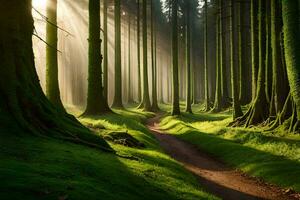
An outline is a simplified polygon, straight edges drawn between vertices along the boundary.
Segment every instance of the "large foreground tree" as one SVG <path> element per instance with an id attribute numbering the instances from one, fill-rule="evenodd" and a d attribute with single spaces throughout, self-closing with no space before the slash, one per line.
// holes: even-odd
<path id="1" fill-rule="evenodd" d="M 69 115 L 64 111 L 51 104 L 42 91 L 35 68 L 32 44 L 32 38 L 34 26 L 31 11 L 31 0 L 22 0 L 24 1 L 14 0 L 6 1 L 2 0 L 0 8 L 0 63 L 0 113 L 2 134 L 8 133 L 21 135 L 25 136 L 29 134 L 38 136 L 43 135 L 103 149 L 108 151 L 112 151 L 108 145 L 100 138 L 81 125 L 73 116 Z"/>
<path id="2" fill-rule="evenodd" d="M 300 114 L 300 56 L 299 58 L 300 52 L 300 37 L 299 33 L 300 29 L 300 2 L 295 0 L 282 0 L 282 10 L 284 29 L 284 37 L 285 53 L 288 75 L 292 95 L 295 105 L 295 110 L 293 122 L 293 130 L 299 130 Z"/>

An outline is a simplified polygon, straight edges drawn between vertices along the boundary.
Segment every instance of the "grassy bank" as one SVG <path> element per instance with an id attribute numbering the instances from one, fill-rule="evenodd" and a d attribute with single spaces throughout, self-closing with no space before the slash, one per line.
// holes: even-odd
<path id="1" fill-rule="evenodd" d="M 220 159 L 226 163 L 252 175 L 263 179 L 271 183 L 284 187 L 293 189 L 300 192 L 300 136 L 283 133 L 268 133 L 259 128 L 245 129 L 247 128 L 232 128 L 227 126 L 232 120 L 230 112 L 226 112 L 219 114 L 200 114 L 198 113 L 194 115 L 184 114 L 180 117 L 165 116 L 162 120 L 160 124 L 161 129 L 168 133 L 173 134 L 180 138 L 189 142 Z"/>
<path id="2" fill-rule="evenodd" d="M 142 113 L 135 110 L 130 110 L 126 111 L 116 111 L 117 114 L 111 114 L 99 117 L 91 118 L 81 118 L 81 122 L 98 132 L 99 135 L 108 134 L 115 131 L 127 132 L 146 146 L 143 148 L 131 148 L 112 143 L 109 144 L 121 155 L 136 158 L 134 159 L 127 159 L 86 147 L 49 138 L 42 138 L 21 135 L 17 136 L 8 132 L 0 134 L 0 187 L 1 199 L 104 199 L 108 200 L 113 199 L 121 200 L 150 199 L 217 199 L 200 189 L 195 178 L 191 174 L 186 172 L 178 163 L 163 153 L 159 147 L 157 142 L 144 126 L 140 123 L 152 114 L 150 113 Z M 71 110 L 74 113 L 79 112 L 76 110 Z"/>

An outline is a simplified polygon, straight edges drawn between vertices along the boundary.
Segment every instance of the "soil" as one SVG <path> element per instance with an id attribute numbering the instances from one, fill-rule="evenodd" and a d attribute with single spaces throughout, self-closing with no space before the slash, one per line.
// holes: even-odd
<path id="1" fill-rule="evenodd" d="M 179 139 L 171 135 L 166 134 L 160 131 L 157 124 L 160 120 L 160 115 L 157 116 L 147 121 L 147 126 L 158 140 L 165 151 L 167 153 L 173 158 L 182 164 L 186 169 L 194 174 L 202 187 L 207 191 L 225 200 L 243 200 L 266 199 L 277 200 L 300 199 L 300 195 L 290 190 L 280 188 L 264 182 L 256 178 L 251 177 L 236 169 L 227 166 L 227 165 L 193 145 Z"/>

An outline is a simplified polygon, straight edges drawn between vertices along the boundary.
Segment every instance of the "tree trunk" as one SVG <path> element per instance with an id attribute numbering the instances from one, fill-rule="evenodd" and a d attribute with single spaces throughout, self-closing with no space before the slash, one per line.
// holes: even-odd
<path id="1" fill-rule="evenodd" d="M 131 79 L 131 16 L 129 12 L 128 15 L 128 86 L 127 90 L 128 94 L 128 102 L 129 104 L 133 102 L 132 90 Z"/>
<path id="2" fill-rule="evenodd" d="M 151 44 L 152 70 L 152 106 L 151 110 L 153 111 L 157 111 L 159 110 L 157 92 L 157 72 L 156 47 L 156 26 L 155 21 L 156 23 L 156 16 L 154 4 L 153 0 L 151 0 L 151 40 Z"/>
<path id="3" fill-rule="evenodd" d="M 178 19 L 177 15 L 178 9 L 178 0 L 174 0 L 172 3 L 172 56 L 173 64 L 172 68 L 173 80 L 173 88 L 172 111 L 172 115 L 180 115 L 179 95 L 179 87 L 178 68 Z"/>
<path id="4" fill-rule="evenodd" d="M 105 113 L 111 111 L 104 96 L 103 90 L 102 79 L 102 66 L 101 68 L 102 60 L 101 49 L 100 28 L 100 2 L 97 0 L 89 0 L 89 40 L 88 38 L 89 44 L 89 52 L 88 56 L 89 60 L 88 67 L 88 87 L 87 104 L 86 109 L 84 115 L 97 115 Z"/>
<path id="5" fill-rule="evenodd" d="M 50 23 L 46 23 L 46 41 L 48 45 L 46 47 L 46 94 L 50 102 L 60 109 L 64 109 L 61 99 L 60 94 L 58 75 L 58 65 L 57 50 L 58 42 L 57 27 L 55 26 L 57 23 L 57 0 L 47 0 L 47 5 L 46 14 L 47 18 Z"/>
<path id="6" fill-rule="evenodd" d="M 186 2 L 185 4 L 186 8 L 185 12 L 186 26 L 185 31 L 186 29 L 185 37 L 186 35 L 186 49 L 185 47 L 186 53 L 186 107 L 185 111 L 189 113 L 192 113 L 191 98 L 191 91 L 192 93 L 191 86 L 191 42 L 190 33 L 191 29 L 190 12 L 190 2 Z"/>
<path id="7" fill-rule="evenodd" d="M 103 139 L 92 133 L 78 122 L 73 116 L 67 114 L 65 111 L 53 106 L 43 93 L 39 84 L 39 80 L 35 68 L 33 51 L 32 47 L 33 21 L 31 13 L 31 0 L 23 0 L 21 3 L 19 0 L 1 1 L 0 12 L 0 39 L 0 51 L 2 52 L 0 55 L 0 77 L 0 106 L 1 112 L 0 114 L 2 131 L 20 135 L 25 134 L 42 135 L 56 138 L 82 144 L 88 146 L 101 149 L 107 151 L 113 151 Z"/>
<path id="8" fill-rule="evenodd" d="M 205 17 L 204 34 L 204 72 L 205 90 L 205 94 L 204 111 L 206 111 L 206 112 L 210 110 L 210 105 L 209 92 L 208 69 L 208 2 L 209 1 L 205 0 Z"/>
<path id="9" fill-rule="evenodd" d="M 235 56 L 236 48 L 234 44 L 234 39 L 235 41 L 234 34 L 235 23 L 234 6 L 234 0 L 231 0 L 231 5 L 230 9 L 231 17 L 230 21 L 231 27 L 230 35 L 231 41 L 230 39 L 231 58 L 231 81 L 232 89 L 233 107 L 233 119 L 235 119 L 242 116 L 243 114 L 240 106 L 239 101 L 237 94 L 238 94 L 237 80 L 236 69 L 235 64 L 236 64 L 235 60 Z"/>
<path id="10" fill-rule="evenodd" d="M 216 22 L 216 84 L 215 99 L 214 106 L 212 110 L 212 112 L 217 112 L 221 111 L 222 107 L 221 86 L 221 67 L 220 65 L 222 57 L 220 50 L 220 41 L 221 33 L 220 34 L 221 27 L 220 18 L 220 13 L 221 12 L 217 11 Z M 221 0 L 217 1 L 219 2 L 216 1 L 217 7 L 219 8 L 218 11 L 221 7 Z"/>
<path id="11" fill-rule="evenodd" d="M 148 51 L 147 47 L 148 49 L 147 41 L 148 43 L 147 36 L 147 0 L 143 0 L 143 5 L 142 3 L 143 11 L 143 24 L 142 22 L 143 30 L 143 97 L 141 105 L 144 110 L 149 111 L 151 110 L 151 104 L 149 94 L 148 72 Z"/>
<path id="12" fill-rule="evenodd" d="M 103 58 L 103 88 L 105 101 L 108 102 L 108 0 L 103 0 L 103 19 L 104 17 L 103 25 L 104 45 L 103 49 L 104 53 Z"/>
<path id="13" fill-rule="evenodd" d="M 142 93 L 141 89 L 142 85 L 141 80 L 141 65 L 140 48 L 140 0 L 137 0 L 137 58 L 138 74 L 138 89 L 137 93 L 138 98 L 138 102 L 141 102 L 142 97 L 141 93 Z"/>
<path id="14" fill-rule="evenodd" d="M 258 70 L 258 66 L 259 60 L 258 62 L 259 57 L 258 52 L 259 54 L 258 43 L 258 25 L 257 27 L 258 21 L 258 0 L 251 0 L 251 36 L 252 40 L 251 44 L 252 56 L 252 99 L 254 102 L 256 95 L 257 82 Z"/>
<path id="15" fill-rule="evenodd" d="M 121 12 L 121 0 L 116 0 L 114 1 L 115 7 L 115 53 L 115 92 L 114 96 L 113 105 L 112 106 L 116 108 L 123 108 L 122 97 L 122 69 L 121 64 L 122 66 L 121 59 Z"/>
<path id="16" fill-rule="evenodd" d="M 300 56 L 299 58 L 300 52 L 300 39 L 299 30 L 300 32 L 299 21 L 299 1 L 289 0 L 282 0 L 282 10 L 284 29 L 284 35 L 285 55 L 287 63 L 288 78 L 290 84 L 291 94 L 296 107 L 297 121 L 295 124 L 294 130 L 299 129 L 300 113 Z"/>

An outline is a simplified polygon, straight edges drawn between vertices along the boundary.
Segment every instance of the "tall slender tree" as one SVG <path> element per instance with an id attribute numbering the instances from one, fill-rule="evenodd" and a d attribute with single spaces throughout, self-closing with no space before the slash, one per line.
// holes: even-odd
<path id="1" fill-rule="evenodd" d="M 153 111 L 157 111 L 159 110 L 157 92 L 157 69 L 156 50 L 156 27 L 156 12 L 155 5 L 156 7 L 154 0 L 151 0 L 151 41 L 151 49 L 152 67 L 152 106 L 151 110 Z"/>
<path id="2" fill-rule="evenodd" d="M 58 37 L 57 27 L 55 26 L 57 23 L 57 0 L 47 0 L 47 4 L 46 15 L 49 22 L 49 23 L 46 24 L 46 41 L 48 45 L 46 47 L 46 94 L 49 100 L 56 106 L 61 109 L 64 109 L 63 106 L 60 95 L 60 93 L 58 75 L 58 59 L 57 55 Z"/>
<path id="3" fill-rule="evenodd" d="M 103 35 L 104 39 L 103 54 L 103 89 L 105 100 L 108 101 L 108 0 L 103 0 Z"/>
<path id="4" fill-rule="evenodd" d="M 179 95 L 179 86 L 178 67 L 178 18 L 177 14 L 178 10 L 178 0 L 173 0 L 171 7 L 172 5 L 172 62 L 172 83 L 173 89 L 172 96 L 173 94 L 172 103 L 172 115 L 180 115 Z"/>
<path id="5" fill-rule="evenodd" d="M 140 47 L 140 0 L 137 0 L 137 31 L 137 62 L 138 72 L 137 76 L 138 80 L 137 93 L 139 103 L 140 102 L 142 98 L 141 95 L 142 91 L 141 86 L 142 86 L 141 79 L 141 64 Z"/>
<path id="6" fill-rule="evenodd" d="M 258 62 L 259 54 L 258 56 L 259 51 L 258 46 L 258 28 L 257 23 L 258 25 L 258 0 L 251 0 L 251 42 L 252 60 L 252 99 L 254 102 L 256 95 L 257 82 L 258 70 L 258 66 L 259 60 Z"/>
<path id="7" fill-rule="evenodd" d="M 112 106 L 116 108 L 123 108 L 122 95 L 122 71 L 121 52 L 121 0 L 115 0 L 114 3 L 115 8 L 114 12 L 115 16 L 115 55 L 115 92 Z"/>
<path id="8" fill-rule="evenodd" d="M 230 19 L 230 23 L 231 27 L 230 32 L 230 39 L 231 59 L 231 82 L 232 88 L 233 108 L 233 119 L 235 119 L 242 116 L 243 115 L 239 102 L 238 96 L 237 77 L 235 63 L 236 65 L 235 58 L 236 48 L 234 44 L 235 39 L 234 35 L 235 21 L 235 14 L 234 16 L 235 10 L 234 11 L 235 5 L 235 1 L 233 0 L 231 0 L 230 11 L 231 18 Z"/>
<path id="9" fill-rule="evenodd" d="M 221 4 L 222 4 L 221 0 L 216 1 L 216 2 L 218 9 L 217 13 L 215 14 L 217 15 L 216 20 L 216 84 L 215 99 L 214 106 L 212 110 L 212 112 L 217 112 L 221 111 L 222 107 L 222 99 L 221 78 L 221 63 L 222 55 L 220 46 L 221 44 L 221 32 L 220 32 L 222 24 L 220 22 L 220 18 L 221 18 L 220 14 L 219 9 L 221 9 Z"/>
<path id="10" fill-rule="evenodd" d="M 143 36 L 142 34 L 143 42 L 143 84 L 143 98 L 140 107 L 147 111 L 151 110 L 151 105 L 149 93 L 148 73 L 148 48 L 147 25 L 147 0 L 143 0 L 142 2 L 142 6 L 143 14 L 142 12 L 143 20 L 142 18 Z"/>
<path id="11" fill-rule="evenodd" d="M 186 1 L 185 4 L 185 40 L 186 48 L 185 46 L 186 54 L 185 52 L 186 60 L 186 106 L 185 111 L 191 113 L 192 113 L 192 108 L 191 103 L 192 105 L 191 99 L 192 101 L 191 94 L 192 91 L 191 86 L 191 33 L 191 29 L 190 10 L 190 6 L 191 2 L 190 1 Z"/>
<path id="12" fill-rule="evenodd" d="M 100 0 L 89 0 L 89 50 L 88 77 L 88 87 L 87 104 L 86 109 L 84 115 L 96 115 L 105 113 L 111 111 L 106 100 L 104 96 L 102 78 L 102 65 L 101 44 L 102 40 L 100 38 Z"/>
<path id="13" fill-rule="evenodd" d="M 205 0 L 204 8 L 205 16 L 204 33 L 204 76 L 205 86 L 204 86 L 205 94 L 204 101 L 205 99 L 204 106 L 205 106 L 204 111 L 209 111 L 210 107 L 209 91 L 208 68 L 208 2 L 209 1 Z"/>

